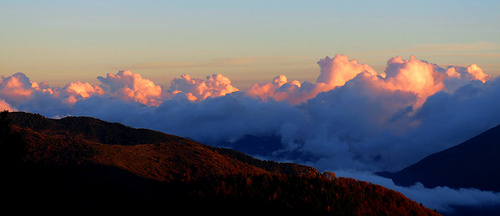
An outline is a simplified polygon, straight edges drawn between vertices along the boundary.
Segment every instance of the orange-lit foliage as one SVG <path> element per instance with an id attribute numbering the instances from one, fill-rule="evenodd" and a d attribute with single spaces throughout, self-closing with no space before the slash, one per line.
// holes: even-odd
<path id="1" fill-rule="evenodd" d="M 297 176 L 281 174 L 265 174 L 261 175 L 236 175 L 214 177 L 209 180 L 205 180 L 194 183 L 198 189 L 197 193 L 205 197 L 215 197 L 221 200 L 239 200 L 242 202 L 259 202 L 264 200 L 277 206 L 281 206 L 294 209 L 311 211 L 317 214 L 332 215 L 432 215 L 437 213 L 423 207 L 415 202 L 406 198 L 402 194 L 382 187 L 374 184 L 356 180 L 351 178 L 337 178 L 330 180 L 321 176 Z"/>
<path id="2" fill-rule="evenodd" d="M 51 120 L 35 115 L 20 113 L 11 113 L 14 132 L 21 135 L 28 149 L 23 161 L 31 166 L 20 167 L 18 172 L 12 179 L 16 195 L 23 196 L 15 202 L 23 202 L 27 205 L 34 206 L 37 212 L 59 212 L 74 211 L 91 213 L 96 210 L 105 210 L 111 213 L 123 212 L 150 213 L 169 212 L 182 210 L 188 213 L 201 213 L 216 212 L 220 214 L 255 213 L 306 214 L 319 215 L 433 215 L 437 214 L 396 192 L 377 185 L 348 178 L 334 178 L 333 175 L 323 176 L 313 168 L 296 164 L 262 161 L 232 150 L 211 147 L 186 139 L 147 130 L 137 130 L 118 124 L 112 124 L 89 118 L 73 118 L 58 120 Z M 125 145 L 115 142 L 124 140 Z M 46 198 L 46 194 L 50 194 L 51 198 Z"/>

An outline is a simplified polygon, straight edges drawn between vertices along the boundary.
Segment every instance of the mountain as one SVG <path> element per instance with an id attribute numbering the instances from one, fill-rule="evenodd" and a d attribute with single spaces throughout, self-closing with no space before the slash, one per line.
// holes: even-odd
<path id="1" fill-rule="evenodd" d="M 500 192 L 500 125 L 484 132 L 458 145 L 440 152 L 433 154 L 410 166 L 396 173 L 379 173 L 380 175 L 391 178 L 398 185 L 408 186 L 420 181 L 424 186 L 428 187 L 445 186 L 453 188 L 475 188 L 484 190 Z"/>
<path id="2" fill-rule="evenodd" d="M 0 168 L 4 182 L 1 189 L 4 200 L 0 206 L 1 210 L 28 213 L 77 214 L 100 213 L 179 214 L 210 213 L 225 214 L 269 214 L 358 215 L 439 215 L 432 211 L 394 191 L 369 183 L 347 178 L 336 177 L 333 173 L 320 173 L 314 168 L 297 164 L 258 160 L 237 151 L 209 146 L 187 139 L 150 130 L 133 128 L 88 117 L 69 117 L 61 119 L 48 119 L 40 115 L 18 112 L 12 113 L 2 112 L 0 119 Z"/>

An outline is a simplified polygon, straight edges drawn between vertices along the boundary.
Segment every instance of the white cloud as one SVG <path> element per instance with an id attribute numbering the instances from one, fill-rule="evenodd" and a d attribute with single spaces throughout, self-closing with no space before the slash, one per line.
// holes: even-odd
<path id="1" fill-rule="evenodd" d="M 436 210 L 441 213 L 449 213 L 454 211 L 454 206 L 487 206 L 500 205 L 500 193 L 496 193 L 491 191 L 483 191 L 472 188 L 466 188 L 454 189 L 447 187 L 426 188 L 419 182 L 412 186 L 408 187 L 404 187 L 395 185 L 392 180 L 378 176 L 368 172 L 345 171 L 341 170 L 335 171 L 336 177 L 349 177 L 365 181 L 371 182 L 402 193 L 407 197 L 419 203 L 422 203 L 425 207 Z"/>

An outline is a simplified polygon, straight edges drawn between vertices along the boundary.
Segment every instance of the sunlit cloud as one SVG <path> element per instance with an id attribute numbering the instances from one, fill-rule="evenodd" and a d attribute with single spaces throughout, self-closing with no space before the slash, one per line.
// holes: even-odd
<path id="1" fill-rule="evenodd" d="M 98 77 L 102 84 L 101 86 L 108 92 L 111 97 L 119 98 L 125 100 L 130 100 L 142 103 L 146 105 L 159 105 L 162 92 L 162 87 L 155 85 L 155 83 L 147 79 L 142 78 L 141 74 L 135 74 L 130 71 L 121 71 L 116 74 L 109 74 L 105 77 Z"/>
<path id="2" fill-rule="evenodd" d="M 79 81 L 73 82 L 72 82 L 63 87 L 62 89 L 65 93 L 69 95 L 69 98 L 65 101 L 69 103 L 74 103 L 79 100 L 87 98 L 95 94 L 100 95 L 104 94 L 104 90 L 100 87 L 96 85 L 92 85 L 89 83 Z"/>
<path id="3" fill-rule="evenodd" d="M 0 99 L 0 111 L 4 111 L 5 110 L 13 112 L 11 111 L 17 111 L 17 109 L 10 106 L 10 104 L 9 104 L 3 100 Z"/>
<path id="4" fill-rule="evenodd" d="M 316 61 L 319 67 L 316 82 L 290 80 L 284 75 L 277 75 L 268 82 L 255 83 L 246 89 L 240 89 L 233 85 L 230 79 L 221 74 L 215 74 L 201 78 L 185 74 L 171 80 L 170 87 L 165 87 L 128 69 L 97 77 L 99 84 L 77 81 L 70 82 L 61 88 L 52 87 L 46 82 L 35 82 L 21 72 L 0 79 L 0 110 L 36 112 L 49 117 L 80 116 L 90 116 L 135 127 L 147 128 L 193 139 L 211 145 L 221 145 L 231 148 L 233 143 L 248 136 L 261 137 L 278 137 L 279 143 L 249 143 L 267 151 L 264 155 L 254 155 L 267 159 L 297 162 L 313 166 L 320 170 L 353 170 L 357 173 L 370 173 L 376 171 L 395 171 L 412 164 L 428 155 L 456 145 L 500 123 L 500 100 L 500 78 L 489 75 L 476 64 L 443 67 L 411 56 L 407 59 L 398 56 L 389 59 L 383 71 L 376 71 L 368 65 L 341 54 Z M 417 184 L 411 187 L 397 187 L 390 180 L 368 174 L 364 175 L 354 174 L 357 178 L 374 182 L 401 192 L 410 198 L 442 211 L 450 211 L 453 205 L 475 205 L 479 203 L 498 204 L 500 196 L 496 193 L 481 191 L 474 189 L 452 189 L 445 187 L 430 189 Z"/>
<path id="5" fill-rule="evenodd" d="M 171 94 L 175 95 L 180 93 L 185 95 L 190 101 L 197 101 L 204 100 L 209 97 L 219 97 L 234 92 L 239 91 L 239 89 L 231 85 L 231 81 L 226 77 L 225 77 L 220 74 L 215 74 L 211 76 L 207 76 L 205 80 L 197 78 L 191 78 L 191 76 L 184 74 L 179 78 L 175 78 L 171 83 L 169 92 L 166 94 Z"/>
<path id="6" fill-rule="evenodd" d="M 186 74 L 172 80 L 168 88 L 138 74 L 127 70 L 98 77 L 99 84 L 77 81 L 70 82 L 61 88 L 52 87 L 46 82 L 36 83 L 21 72 L 1 79 L 0 86 L 0 105 L 5 109 L 40 113 L 50 117 L 56 116 L 81 115 L 92 116 L 111 121 L 117 121 L 131 126 L 149 128 L 193 139 L 215 145 L 219 142 L 232 142 L 247 135 L 262 136 L 280 136 L 280 151 L 268 153 L 287 160 L 287 152 L 298 152 L 313 156 L 313 164 L 319 168 L 331 168 L 346 167 L 363 170 L 393 170 L 404 167 L 426 155 L 451 146 L 483 130 L 500 123 L 500 117 L 495 112 L 500 105 L 495 99 L 500 85 L 498 79 L 487 74 L 478 65 L 442 67 L 411 56 L 407 59 L 395 57 L 388 60 L 385 70 L 377 72 L 368 65 L 342 55 L 326 57 L 317 61 L 319 68 L 316 82 L 291 80 L 284 75 L 278 75 L 268 82 L 256 83 L 245 89 L 236 88 L 228 77 L 217 73 L 200 79 Z M 466 108 L 474 104 L 478 105 L 481 112 L 471 112 Z M 448 122 L 458 122 L 450 125 L 442 126 Z"/>

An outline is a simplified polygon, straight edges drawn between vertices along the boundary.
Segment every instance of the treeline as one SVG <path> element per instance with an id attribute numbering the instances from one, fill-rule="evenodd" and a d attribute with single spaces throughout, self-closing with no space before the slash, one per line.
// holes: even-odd
<path id="1" fill-rule="evenodd" d="M 0 170 L 15 171 L 18 167 L 23 165 L 23 159 L 26 154 L 27 148 L 27 143 L 23 139 L 21 135 L 12 130 L 11 124 L 12 122 L 8 111 L 4 111 L 0 113 Z"/>
<path id="2" fill-rule="evenodd" d="M 13 124 L 23 128 L 29 128 L 38 132 L 42 132 L 47 135 L 53 135 L 83 139 L 97 142 L 105 144 L 136 145 L 134 144 L 149 144 L 160 143 L 171 140 L 183 139 L 182 138 L 146 129 L 137 129 L 123 125 L 119 123 L 112 123 L 89 117 L 67 117 L 60 119 L 49 119 L 37 114 L 32 114 L 21 112 L 9 112 L 8 117 Z"/>
<path id="3" fill-rule="evenodd" d="M 374 184 L 347 178 L 337 178 L 330 180 L 322 176 L 298 176 L 282 174 L 266 174 L 262 175 L 243 175 L 221 176 L 192 182 L 190 186 L 195 194 L 207 200 L 216 200 L 217 202 L 256 203 L 302 212 L 308 212 L 317 215 L 431 215 L 436 213 L 408 199 L 399 193 Z"/>

